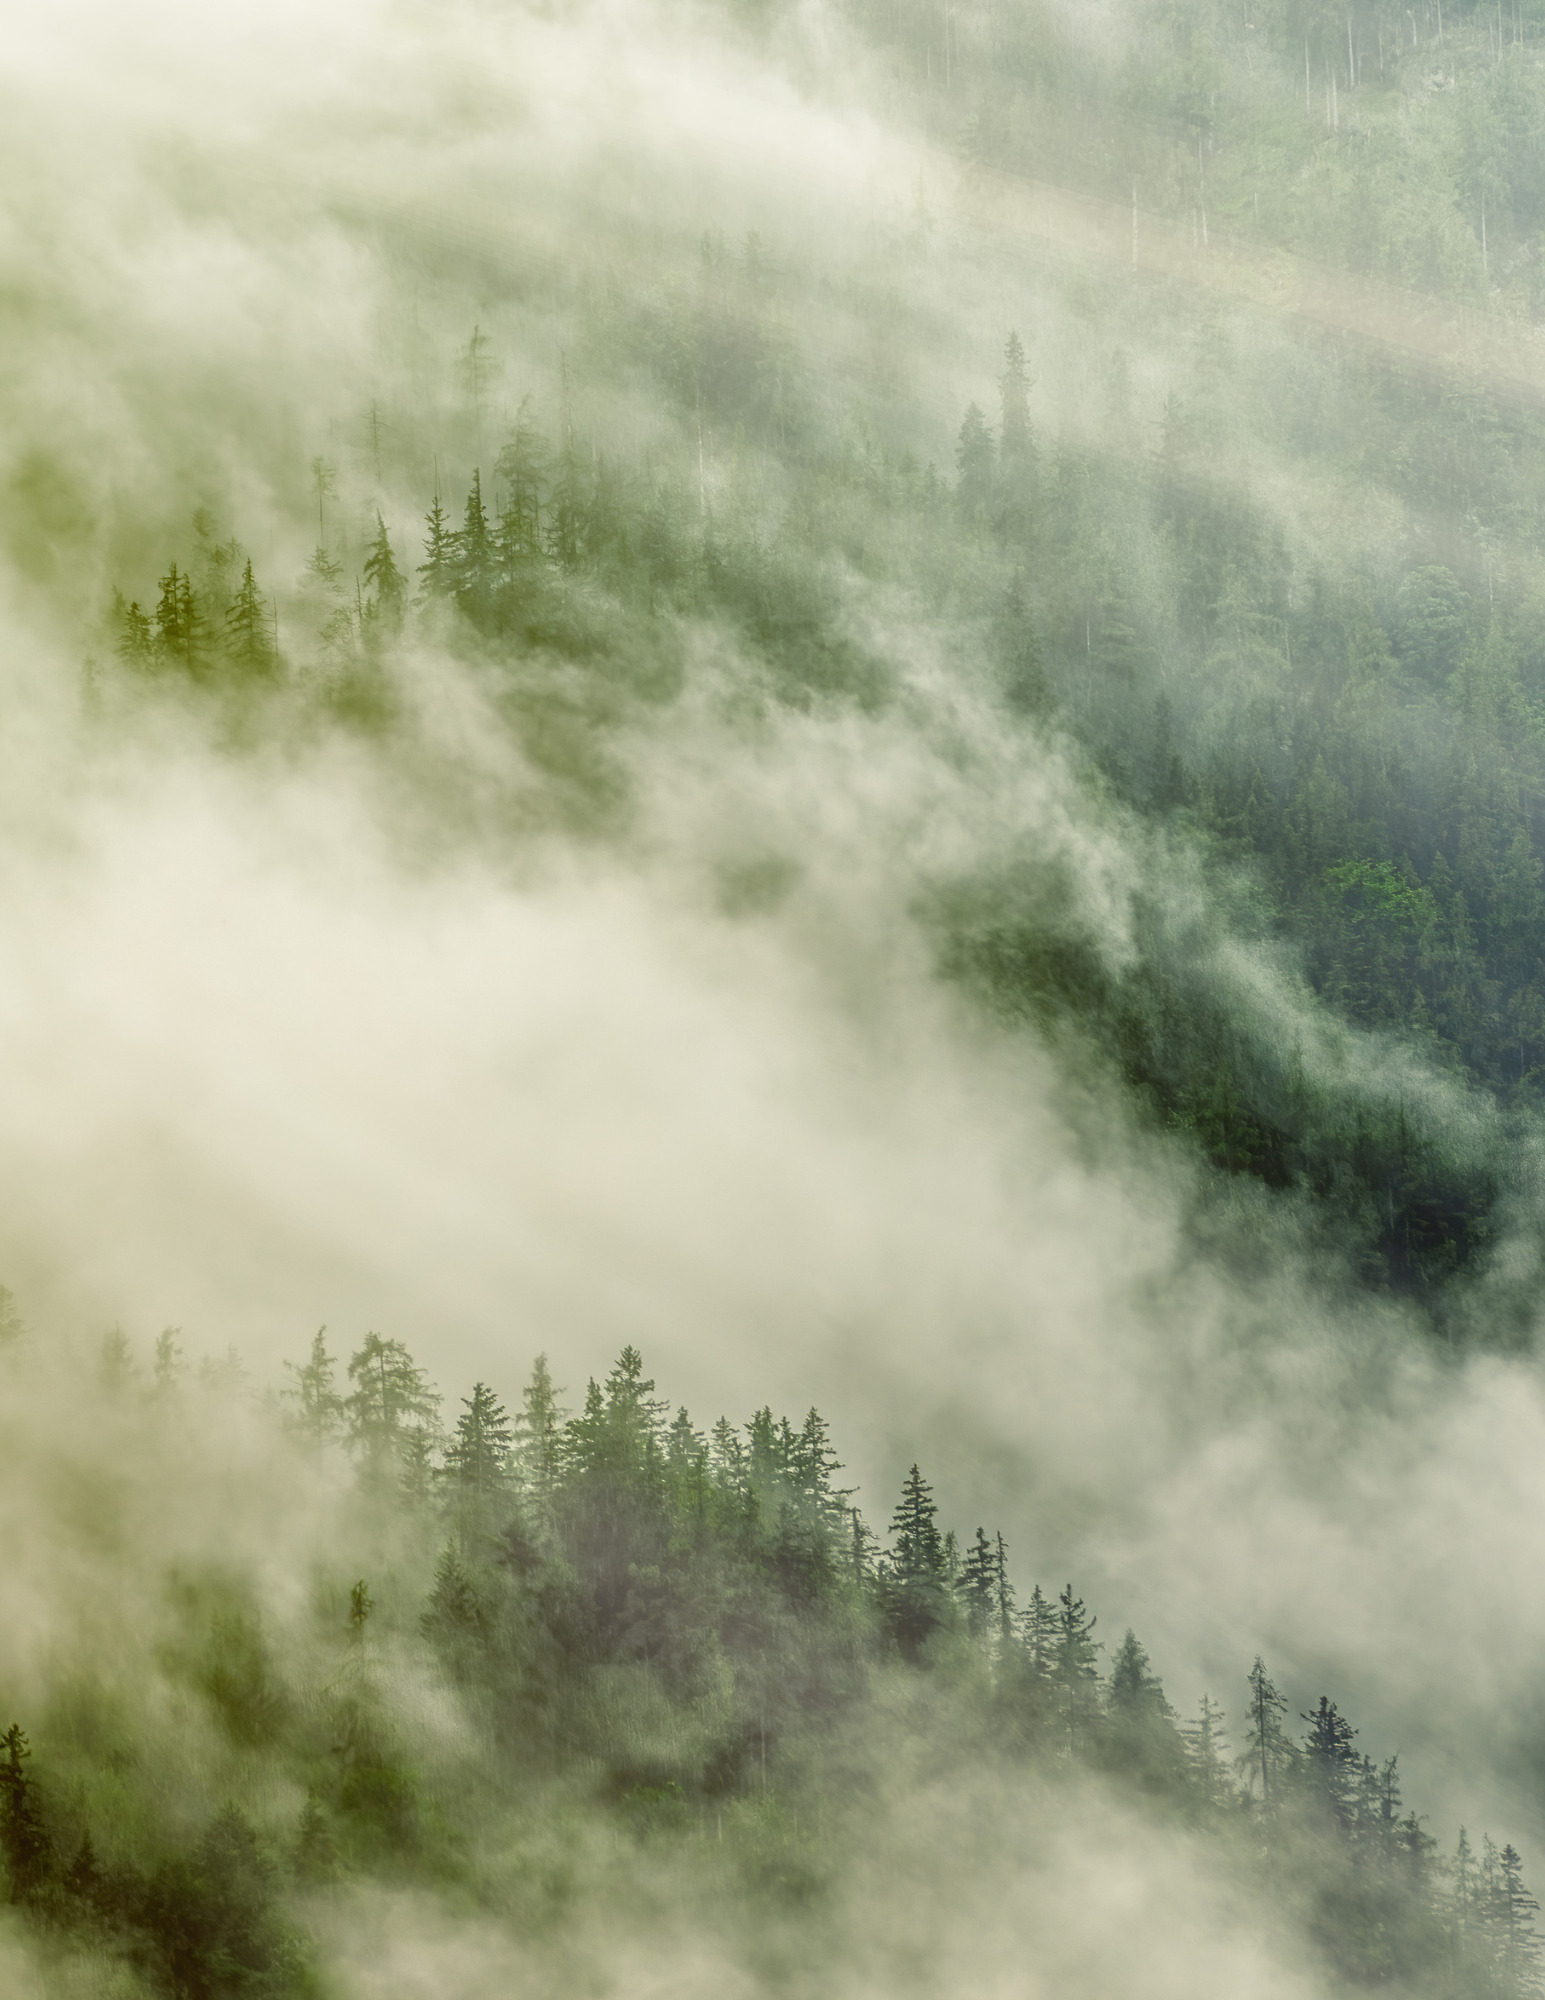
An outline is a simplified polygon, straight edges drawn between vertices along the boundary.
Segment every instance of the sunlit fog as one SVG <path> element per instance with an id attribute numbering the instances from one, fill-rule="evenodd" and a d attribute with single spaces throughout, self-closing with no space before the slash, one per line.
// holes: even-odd
<path id="1" fill-rule="evenodd" d="M 1545 1377 L 1545 0 L 724 0 L 55 2 L 0 36 L 0 1652 L 0 2000 L 502 2000 L 511 1995 L 1137 2000 L 1517 2000 L 1545 1986 Z"/>

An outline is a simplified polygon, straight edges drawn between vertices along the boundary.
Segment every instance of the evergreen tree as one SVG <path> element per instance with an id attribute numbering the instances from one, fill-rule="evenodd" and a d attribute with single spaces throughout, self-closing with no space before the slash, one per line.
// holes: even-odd
<path id="1" fill-rule="evenodd" d="M 930 1635 L 946 1621 L 950 1567 L 945 1542 L 936 1525 L 937 1507 L 930 1487 L 914 1463 L 904 1481 L 901 1497 L 890 1525 L 890 1550 L 883 1573 L 882 1603 L 890 1630 L 904 1657 L 914 1659 Z"/>
<path id="2" fill-rule="evenodd" d="M 428 604 L 453 599 L 457 582 L 457 535 L 448 525 L 437 490 L 431 508 L 426 516 L 425 561 L 418 566 L 418 574 L 423 580 L 420 589 L 421 598 Z"/>
<path id="3" fill-rule="evenodd" d="M 181 1328 L 167 1327 L 157 1337 L 154 1349 L 153 1372 L 153 1395 L 157 1401 L 166 1402 L 174 1396 L 179 1382 L 186 1371 L 183 1353 L 178 1337 Z"/>
<path id="4" fill-rule="evenodd" d="M 1029 384 L 1024 349 L 1017 332 L 1011 332 L 1005 347 L 1004 370 L 1000 378 L 1000 418 L 998 452 L 998 497 L 997 524 L 1000 534 L 1013 546 L 1023 546 L 1033 523 L 1035 447 L 1029 414 Z"/>
<path id="5" fill-rule="evenodd" d="M 546 1354 L 537 1356 L 530 1379 L 522 1392 L 522 1408 L 515 1420 L 515 1460 L 518 1478 L 524 1492 L 535 1502 L 538 1515 L 545 1519 L 549 1514 L 563 1466 L 565 1415 L 551 1377 Z"/>
<path id="6" fill-rule="evenodd" d="M 1196 1719 L 1182 1727 L 1182 1734 L 1202 1798 L 1209 1808 L 1217 1808 L 1228 1803 L 1235 1796 L 1228 1774 L 1228 1743 L 1223 1710 L 1209 1695 L 1204 1693 L 1200 1700 Z"/>
<path id="7" fill-rule="evenodd" d="M 1257 1656 L 1247 1677 L 1249 1689 L 1248 1725 L 1244 1749 L 1237 1762 L 1249 1785 L 1259 1778 L 1261 1808 L 1269 1813 L 1280 1801 L 1279 1795 L 1294 1759 L 1294 1748 L 1280 1724 L 1289 1704 L 1272 1682 L 1261 1658 Z"/>
<path id="8" fill-rule="evenodd" d="M 1317 1794 L 1335 1824 L 1344 1832 L 1350 1832 L 1357 1823 L 1357 1782 L 1358 1756 L 1352 1746 L 1357 1732 L 1323 1694 L 1315 1711 L 1300 1718 L 1310 1725 L 1304 1739 L 1307 1772 Z"/>
<path id="9" fill-rule="evenodd" d="M 1496 1961 L 1509 1993 L 1521 1995 L 1539 1993 L 1541 1983 L 1541 1943 L 1533 1921 L 1539 1910 L 1539 1902 L 1529 1894 L 1524 1884 L 1521 1858 L 1511 1844 L 1506 1844 L 1498 1857 L 1492 1906 L 1492 1931 Z"/>
<path id="10" fill-rule="evenodd" d="M 158 584 L 160 594 L 154 615 L 152 654 L 158 664 L 175 667 L 195 676 L 202 673 L 206 660 L 207 634 L 203 613 L 194 595 L 189 578 L 173 562 Z"/>
<path id="11" fill-rule="evenodd" d="M 295 1406 L 292 1421 L 294 1430 L 318 1448 L 338 1433 L 345 1413 L 345 1401 L 334 1391 L 336 1364 L 325 1343 L 326 1328 L 322 1327 L 315 1333 L 307 1362 L 300 1364 L 285 1362 L 283 1367 L 295 1378 L 293 1387 L 280 1393 Z"/>
<path id="12" fill-rule="evenodd" d="M 4 1761 L 0 1763 L 0 1856 L 4 1859 L 11 1901 L 16 1904 L 32 1902 L 40 1896 L 56 1868 L 53 1847 L 48 1833 L 36 1784 L 25 1767 L 32 1756 L 26 1737 L 14 1722 L 0 1740 Z"/>
<path id="13" fill-rule="evenodd" d="M 490 1509 L 509 1495 L 516 1431 L 505 1409 L 487 1386 L 479 1381 L 464 1404 L 444 1456 L 443 1475 L 451 1503 L 464 1537 L 480 1525 L 488 1527 Z"/>
<path id="14" fill-rule="evenodd" d="M 542 486 L 547 464 L 546 446 L 534 420 L 531 396 L 522 398 L 513 430 L 494 468 L 506 495 L 499 519 L 497 550 L 505 581 L 512 581 L 523 565 L 540 558 L 543 546 L 542 523 Z"/>
<path id="15" fill-rule="evenodd" d="M 423 1439 L 431 1434 L 438 1417 L 439 1399 L 402 1342 L 371 1333 L 348 1362 L 348 1377 L 355 1386 L 344 1400 L 351 1445 L 358 1451 L 367 1470 L 381 1477 L 412 1455 L 420 1458 Z M 410 1447 L 409 1430 L 419 1433 L 418 1440 Z"/>
<path id="16" fill-rule="evenodd" d="M 151 622 L 137 601 L 125 603 L 119 598 L 117 618 L 118 631 L 115 646 L 116 655 L 129 666 L 141 669 L 151 666 L 156 656 Z"/>
<path id="17" fill-rule="evenodd" d="M 999 1601 L 999 1553 L 997 1543 L 988 1539 L 983 1528 L 979 1525 L 974 1541 L 968 1549 L 956 1581 L 956 1589 L 966 1609 L 967 1629 L 973 1639 L 981 1641 L 991 1636 L 995 1626 Z"/>
<path id="18" fill-rule="evenodd" d="M 495 550 L 481 491 L 480 470 L 474 469 L 472 485 L 466 501 L 463 526 L 456 538 L 454 561 L 454 594 L 459 609 L 475 623 L 485 624 L 491 615 L 495 577 Z"/>
<path id="19" fill-rule="evenodd" d="M 1098 1687 L 1097 1656 L 1102 1647 L 1092 1636 L 1097 1620 L 1087 1613 L 1083 1600 L 1074 1596 L 1070 1582 L 1059 1595 L 1054 1617 L 1051 1677 L 1056 1686 L 1069 1752 L 1075 1751 L 1094 1713 Z"/>
<path id="20" fill-rule="evenodd" d="M 379 511 L 376 531 L 363 566 L 364 583 L 370 594 L 368 615 L 374 628 L 387 636 L 395 636 L 401 629 L 408 586 L 396 563 L 390 539 Z"/>
<path id="21" fill-rule="evenodd" d="M 1057 1631 L 1057 1609 L 1045 1596 L 1037 1584 L 1022 1617 L 1022 1636 L 1031 1673 L 1037 1679 L 1051 1680 Z"/>
<path id="22" fill-rule="evenodd" d="M 243 676 L 258 677 L 270 673 L 275 663 L 270 623 L 264 601 L 258 593 L 250 559 L 245 562 L 241 581 L 225 615 L 225 642 L 228 658 Z"/>

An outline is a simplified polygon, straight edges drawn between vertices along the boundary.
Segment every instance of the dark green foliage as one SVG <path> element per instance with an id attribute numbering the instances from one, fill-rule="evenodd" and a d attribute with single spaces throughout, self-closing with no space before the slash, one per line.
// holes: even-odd
<path id="1" fill-rule="evenodd" d="M 32 1752 L 18 1724 L 12 1723 L 0 1741 L 5 1761 L 0 1762 L 0 1856 L 4 1860 L 10 1900 L 21 1905 L 39 1900 L 57 1871 L 53 1845 L 43 1817 L 39 1795 L 27 1767 Z"/>
<path id="2" fill-rule="evenodd" d="M 439 1400 L 402 1342 L 370 1333 L 348 1363 L 348 1376 L 354 1387 L 344 1401 L 349 1437 L 367 1475 L 378 1479 L 405 1471 L 424 1473 L 426 1437 L 438 1418 Z M 419 1498 L 428 1492 L 426 1475 Z"/>
<path id="3" fill-rule="evenodd" d="M 252 678 L 263 677 L 273 672 L 277 662 L 268 607 L 256 588 L 251 561 L 244 563 L 242 579 L 225 615 L 225 645 L 230 662 L 240 676 Z"/>
<path id="4" fill-rule="evenodd" d="M 280 1393 L 293 1407 L 290 1419 L 296 1431 L 318 1448 L 341 1430 L 345 1413 L 345 1402 L 335 1389 L 336 1363 L 326 1346 L 324 1326 L 314 1336 L 308 1360 L 303 1364 L 283 1363 L 294 1379 L 293 1387 Z"/>

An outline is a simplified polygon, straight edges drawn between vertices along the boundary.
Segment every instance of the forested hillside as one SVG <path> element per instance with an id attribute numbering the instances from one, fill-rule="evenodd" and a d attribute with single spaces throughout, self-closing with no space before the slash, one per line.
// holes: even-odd
<path id="1" fill-rule="evenodd" d="M 661 1396 L 630 1346 L 571 1414 L 540 1357 L 514 1411 L 479 1382 L 445 1425 L 440 1398 L 402 1341 L 370 1333 L 343 1366 L 322 1331 L 257 1418 L 318 1510 L 310 1562 L 276 1600 L 227 1563 L 146 1573 L 143 1638 L 72 1665 L 4 1735 L 0 1830 L 10 1903 L 64 1970 L 115 1967 L 123 1995 L 297 1994 L 330 1989 L 318 1946 L 372 1884 L 417 1885 L 551 1953 L 567 1926 L 584 1934 L 619 1897 L 642 1936 L 669 1919 L 712 1926 L 727 1963 L 803 1987 L 852 1977 L 845 1911 L 885 1841 L 876 1816 L 926 1814 L 935 1788 L 1003 1788 L 1032 1819 L 1057 1821 L 1087 1784 L 1184 1840 L 1260 1922 L 1292 1928 L 1320 1977 L 1417 1993 L 1514 1996 L 1538 1990 L 1542 1947 L 1519 1853 L 1462 1829 L 1447 1855 L 1403 1797 L 1397 1754 L 1371 1754 L 1330 1696 L 1296 1715 L 1258 1657 L 1221 1702 L 1205 1692 L 1178 1712 L 1133 1630 L 1105 1629 L 1072 1584 L 1031 1584 L 997 1532 L 944 1529 L 929 1482 L 914 1464 L 881 1532 L 864 1519 L 819 1412 L 700 1426 Z M 120 1335 L 107 1339 L 76 1414 L 49 1539 L 71 1534 L 69 1489 L 96 1455 L 165 1465 L 196 1505 L 220 1484 L 198 1434 L 228 1427 L 247 1391 L 232 1360 L 192 1374 L 170 1329 L 147 1366 Z M 881 1950 L 882 1976 L 898 1990 L 935 1991 L 951 1977 L 937 1938 L 918 1964 Z M 7 1388 L 24 1407 L 42 1388 L 13 1350 Z"/>
<path id="2" fill-rule="evenodd" d="M 1545 1 L 707 0 L 232 8 L 199 24 L 152 0 L 141 31 L 71 0 L 0 55 L 0 625 L 0 1271 L 0 1521 L 0 1995 L 49 2000 L 490 2000 L 493 1994 L 1336 2000 L 1354 1992 L 1508 2000 L 1545 1988 L 1536 1898 L 1545 1828 L 1545 1380 L 1538 1366 L 1545 1116 Z"/>

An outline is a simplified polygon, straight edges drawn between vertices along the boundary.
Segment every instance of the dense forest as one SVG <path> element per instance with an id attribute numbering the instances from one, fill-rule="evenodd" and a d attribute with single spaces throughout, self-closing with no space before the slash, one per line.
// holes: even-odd
<path id="1" fill-rule="evenodd" d="M 341 8 L 300 28 L 240 1 L 190 44 L 153 6 L 144 45 L 92 57 L 81 93 L 0 59 L 0 155 L 31 190 L 0 299 L 0 829 L 0 1275 L 0 1409 L 0 1990 L 43 2000 L 488 2000 L 489 1995 L 1349 1995 L 1505 2000 L 1541 1993 L 1545 1629 L 1537 1630 L 1545 1034 L 1545 0 L 730 0 Z M 764 1407 L 708 1425 L 656 1391 L 642 1353 L 696 1404 Z"/>
<path id="2" fill-rule="evenodd" d="M 129 1992 L 204 1997 L 328 1990 L 315 1944 L 334 1901 L 362 1880 L 421 1884 L 539 1937 L 621 1892 L 631 1853 L 648 1857 L 642 1896 L 733 1908 L 741 1953 L 786 1960 L 782 1976 L 801 1982 L 844 1955 L 830 1935 L 889 1771 L 920 1801 L 931 1779 L 993 1770 L 1043 1814 L 1075 1783 L 1098 1783 L 1134 1812 L 1185 1831 L 1269 1921 L 1299 1926 L 1324 1975 L 1418 1993 L 1513 1996 L 1539 1990 L 1542 1946 L 1519 1853 L 1461 1829 L 1448 1855 L 1403 1798 L 1397 1755 L 1373 1757 L 1328 1695 L 1297 1715 L 1257 1657 L 1224 1708 L 1210 1693 L 1182 1720 L 1134 1631 L 1106 1641 L 1074 1584 L 1017 1586 L 1002 1534 L 943 1530 L 930 1482 L 912 1466 L 881 1534 L 862 1515 L 819 1411 L 701 1427 L 659 1395 L 631 1346 L 571 1415 L 540 1357 L 514 1410 L 477 1382 L 446 1427 L 440 1398 L 402 1341 L 370 1333 L 343 1365 L 322 1330 L 258 1420 L 281 1427 L 292 1476 L 329 1479 L 328 1560 L 317 1562 L 280 1632 L 237 1572 L 171 1573 L 160 1579 L 152 1657 L 160 1694 L 126 1714 L 121 1658 L 107 1674 L 86 1660 L 4 1739 L 0 1842 L 10 1900 L 52 1953 L 118 1964 Z M 252 1397 L 234 1357 L 192 1375 L 171 1329 L 146 1368 L 120 1332 L 108 1337 L 76 1405 L 84 1447 L 178 1459 L 218 1405 Z M 542 1852 L 542 1822 L 562 1822 L 573 1851 L 564 1862 Z M 355 1577 L 339 1558 L 373 1543 L 377 1566 Z M 12 1331 L 11 1387 L 31 1364 Z"/>

